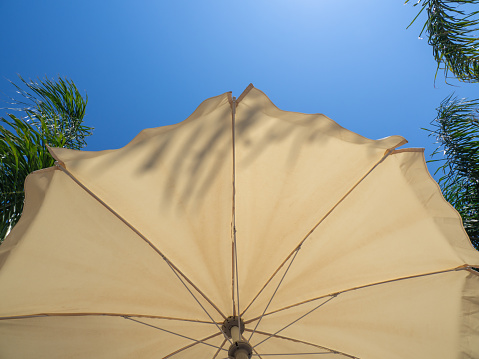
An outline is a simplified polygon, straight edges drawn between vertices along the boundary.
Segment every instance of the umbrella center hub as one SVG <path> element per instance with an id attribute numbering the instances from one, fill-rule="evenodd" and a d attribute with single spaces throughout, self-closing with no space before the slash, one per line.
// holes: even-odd
<path id="1" fill-rule="evenodd" d="M 242 339 L 241 335 L 245 330 L 243 319 L 235 316 L 230 316 L 223 322 L 222 329 L 223 333 L 229 338 L 232 339 L 233 342 L 228 351 L 228 357 L 231 359 L 247 359 L 251 358 L 252 354 L 252 348 L 250 344 L 246 341 Z"/>
<path id="2" fill-rule="evenodd" d="M 229 338 L 232 339 L 230 338 L 237 339 L 232 337 L 232 328 L 235 327 L 239 329 L 239 334 L 243 334 L 245 327 L 242 318 L 238 318 L 237 316 L 231 316 L 226 319 L 225 320 L 222 325 L 222 330 L 225 335 Z"/>

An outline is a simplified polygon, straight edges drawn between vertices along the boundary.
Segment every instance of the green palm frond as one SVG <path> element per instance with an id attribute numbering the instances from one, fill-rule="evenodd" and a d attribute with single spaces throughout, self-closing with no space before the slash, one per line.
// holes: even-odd
<path id="1" fill-rule="evenodd" d="M 64 147 L 75 149 L 83 148 L 86 145 L 85 138 L 91 134 L 91 128 L 82 125 L 83 120 L 88 99 L 86 95 L 82 97 L 73 81 L 59 77 L 55 81 L 47 78 L 37 82 L 24 80 L 20 75 L 19 78 L 26 89 L 12 82 L 18 93 L 22 95 L 22 99 L 12 99 L 11 105 L 17 106 L 9 109 L 23 112 L 29 120 L 38 126 L 46 125 L 52 132 L 65 137 L 65 142 Z"/>
<path id="2" fill-rule="evenodd" d="M 451 96 L 442 101 L 437 110 L 437 117 L 431 124 L 433 129 L 427 131 L 436 138 L 438 145 L 432 156 L 438 159 L 441 165 L 436 173 L 441 172 L 439 182 L 445 198 L 452 204 L 461 215 L 465 229 L 469 235 L 474 246 L 479 250 L 479 99 L 469 101 L 465 99 L 459 99 Z"/>
<path id="3" fill-rule="evenodd" d="M 479 0 L 462 0 L 454 1 L 432 0 L 420 0 L 413 5 L 422 7 L 419 13 L 413 21 L 414 22 L 421 13 L 426 10 L 428 17 L 421 33 L 426 30 L 428 37 L 428 43 L 433 47 L 433 54 L 438 66 L 438 71 L 442 65 L 445 72 L 446 80 L 451 72 L 453 76 L 462 81 L 469 82 L 479 82 L 479 11 L 471 9 L 476 9 L 475 5 L 479 5 Z M 411 0 L 405 0 L 406 4 Z"/>
<path id="4" fill-rule="evenodd" d="M 28 174 L 34 171 L 54 165 L 54 160 L 47 150 L 47 146 L 79 149 L 85 146 L 85 138 L 91 134 L 93 128 L 83 125 L 83 121 L 87 99 L 82 97 L 75 85 L 71 80 L 59 78 L 55 80 L 45 79 L 38 82 L 26 81 L 20 77 L 22 82 L 26 89 L 12 83 L 22 97 L 18 99 L 10 99 L 10 105 L 14 106 L 6 110 L 10 112 L 14 111 L 20 113 L 20 118 L 11 113 L 4 117 L 0 118 L 1 125 L 0 130 L 0 207 L 1 211 L 0 238 L 0 244 L 19 219 L 23 209 L 24 195 L 24 181 Z"/>

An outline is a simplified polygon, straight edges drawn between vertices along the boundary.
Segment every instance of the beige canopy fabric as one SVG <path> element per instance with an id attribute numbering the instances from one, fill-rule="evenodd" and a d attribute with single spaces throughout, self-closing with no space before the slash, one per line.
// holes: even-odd
<path id="1" fill-rule="evenodd" d="M 51 148 L 59 165 L 32 173 L 25 182 L 26 200 L 23 216 L 0 248 L 0 358 L 227 358 L 232 340 L 220 328 L 227 317 L 240 315 L 244 323 L 243 339 L 253 347 L 253 358 L 295 358 L 428 359 L 479 358 L 479 274 L 470 267 L 479 267 L 479 252 L 472 247 L 457 212 L 443 199 L 439 187 L 429 175 L 421 149 L 396 149 L 407 142 L 399 135 L 373 141 L 345 129 L 323 115 L 280 111 L 262 92 L 250 85 L 237 100 L 228 93 L 205 100 L 189 118 L 176 125 L 144 130 L 122 149 L 93 152 Z"/>

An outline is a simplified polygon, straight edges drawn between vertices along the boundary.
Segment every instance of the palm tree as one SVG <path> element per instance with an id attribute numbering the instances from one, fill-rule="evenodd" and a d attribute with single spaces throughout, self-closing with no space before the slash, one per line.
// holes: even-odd
<path id="1" fill-rule="evenodd" d="M 479 16 L 479 11 L 471 9 L 476 9 L 475 5 L 479 5 L 479 0 L 420 0 L 413 6 L 421 6 L 420 11 L 411 23 L 412 24 L 424 10 L 427 12 L 427 18 L 420 35 L 425 31 L 428 33 L 428 42 L 432 47 L 433 51 L 433 55 L 437 63 L 437 71 L 443 66 L 446 79 L 451 75 L 461 81 L 475 83 L 479 82 L 479 38 L 478 34 Z M 410 0 L 405 1 L 407 4 Z"/>
<path id="2" fill-rule="evenodd" d="M 459 99 L 451 95 L 442 101 L 437 110 L 437 118 L 431 122 L 432 129 L 425 129 L 436 138 L 438 146 L 432 155 L 434 161 L 440 161 L 441 165 L 436 173 L 440 172 L 441 176 L 438 181 L 445 198 L 451 203 L 462 216 L 464 226 L 474 246 L 479 250 L 479 121 L 478 113 L 479 109 L 479 99 L 473 100 Z M 426 31 L 428 35 L 428 42 L 432 47 L 437 66 L 436 76 L 439 69 L 443 68 L 446 80 L 452 77 L 464 82 L 475 83 L 479 82 L 479 13 L 474 6 L 479 4 L 479 0 L 420 0 L 413 6 L 421 6 L 420 10 L 413 22 L 418 18 L 419 14 L 425 10 L 427 14 L 427 19 L 421 32 Z"/>
<path id="3" fill-rule="evenodd" d="M 85 146 L 85 138 L 90 135 L 93 129 L 82 124 L 88 97 L 83 98 L 73 81 L 59 77 L 53 81 L 47 78 L 36 81 L 27 81 L 20 77 L 22 87 L 13 83 L 21 99 L 10 98 L 6 117 L 1 117 L 2 127 L 0 127 L 0 205 L 1 211 L 0 244 L 19 219 L 23 209 L 24 195 L 23 185 L 26 177 L 31 172 L 54 165 L 54 160 L 48 152 L 47 146 L 79 149 Z M 20 118 L 13 113 L 20 113 Z"/>
<path id="4" fill-rule="evenodd" d="M 456 208 L 461 215 L 464 226 L 474 246 L 479 250 L 479 115 L 479 100 L 469 101 L 465 99 L 454 98 L 450 96 L 443 101 L 437 110 L 438 114 L 436 119 L 431 124 L 434 130 L 429 130 L 437 140 L 438 146 L 433 155 L 441 164 L 436 173 L 441 173 L 439 181 L 444 197 Z"/>

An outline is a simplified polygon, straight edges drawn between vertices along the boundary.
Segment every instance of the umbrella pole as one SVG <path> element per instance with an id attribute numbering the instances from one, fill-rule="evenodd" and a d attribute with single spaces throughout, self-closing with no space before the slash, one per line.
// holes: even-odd
<path id="1" fill-rule="evenodd" d="M 231 329 L 231 335 L 233 342 L 236 342 L 241 340 L 240 333 L 240 331 L 238 327 L 237 326 L 233 326 Z"/>
<path id="2" fill-rule="evenodd" d="M 231 332 L 232 338 L 234 343 L 237 343 L 241 341 L 241 336 L 239 328 L 235 326 L 231 328 Z M 234 358 L 237 359 L 249 359 L 249 357 L 247 351 L 243 349 L 243 350 L 239 348 L 235 350 L 234 354 Z"/>
<path id="3" fill-rule="evenodd" d="M 234 359 L 250 359 L 252 354 L 252 348 L 250 344 L 246 341 L 241 340 L 240 335 L 239 328 L 235 326 L 231 328 L 232 339 L 234 340 L 233 344 L 230 347 L 228 351 L 229 358 Z"/>
<path id="4" fill-rule="evenodd" d="M 231 338 L 233 343 L 231 345 L 228 351 L 228 357 L 231 359 L 250 359 L 252 355 L 252 348 L 250 344 L 246 341 L 242 340 L 241 334 L 244 330 L 244 324 L 242 320 L 237 317 L 229 317 L 224 321 L 222 328 L 223 333 L 229 338 Z"/>

